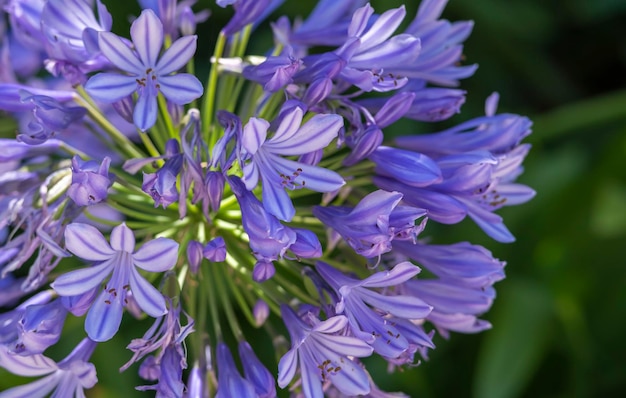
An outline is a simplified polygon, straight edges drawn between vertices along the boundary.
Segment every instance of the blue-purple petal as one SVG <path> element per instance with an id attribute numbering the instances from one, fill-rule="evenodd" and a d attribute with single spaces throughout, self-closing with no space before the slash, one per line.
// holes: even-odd
<path id="1" fill-rule="evenodd" d="M 134 251 L 135 244 L 135 240 L 134 235 L 131 229 L 127 227 L 125 223 L 122 223 L 114 228 L 111 232 L 110 239 L 110 243 L 112 248 L 117 251 L 124 251 L 130 253 Z"/>
<path id="2" fill-rule="evenodd" d="M 131 37 L 136 50 L 145 68 L 155 68 L 157 59 L 163 44 L 163 24 L 154 12 L 149 9 L 145 9 L 136 20 L 132 23 L 130 31 Z"/>
<path id="3" fill-rule="evenodd" d="M 92 341 L 102 342 L 110 340 L 117 332 L 121 322 L 123 311 L 123 307 L 120 300 L 106 300 L 110 295 L 107 291 L 103 290 L 95 300 L 87 314 L 85 321 L 85 330 Z"/>
<path id="4" fill-rule="evenodd" d="M 139 96 L 133 114 L 133 122 L 140 130 L 145 131 L 152 127 L 156 122 L 158 110 L 157 105 L 157 93 L 149 89 L 152 87 L 148 85 L 143 93 Z"/>
<path id="5" fill-rule="evenodd" d="M 202 84 L 196 77 L 190 74 L 183 73 L 169 76 L 160 76 L 158 80 L 159 84 L 159 89 L 164 96 L 170 101 L 176 104 L 181 105 L 187 104 L 200 97 L 204 91 Z"/>
<path id="6" fill-rule="evenodd" d="M 80 223 L 72 223 L 67 226 L 64 233 L 65 237 L 66 248 L 75 255 L 83 259 L 93 261 L 102 261 L 108 259 L 115 254 L 115 252 L 98 229 L 91 225 Z"/>
<path id="7" fill-rule="evenodd" d="M 145 74 L 145 67 L 137 56 L 120 37 L 110 32 L 100 32 L 99 34 L 98 41 L 99 47 L 104 56 L 110 60 L 113 65 L 124 71 L 130 72 L 137 75 L 141 75 Z"/>
<path id="8" fill-rule="evenodd" d="M 298 129 L 296 134 L 291 135 L 290 139 L 283 139 L 277 142 L 271 139 L 263 146 L 273 153 L 287 156 L 294 155 L 302 155 L 326 147 L 337 135 L 339 131 L 343 126 L 343 121 L 342 117 L 338 115 L 325 114 L 323 115 L 316 115 Z"/>
<path id="9" fill-rule="evenodd" d="M 164 272 L 174 267 L 178 258 L 178 254 L 179 244 L 171 239 L 165 238 L 158 238 L 145 243 L 145 244 L 133 254 L 133 263 L 138 267 L 151 272 Z"/>
<path id="10" fill-rule="evenodd" d="M 130 285 L 133 296 L 140 308 L 147 314 L 153 317 L 161 316 L 167 313 L 166 304 L 162 294 L 153 286 L 142 277 L 134 267 L 130 270 Z"/>
<path id="11" fill-rule="evenodd" d="M 114 259 L 112 259 L 96 266 L 75 270 L 62 275 L 58 276 L 51 286 L 60 296 L 74 296 L 82 294 L 100 285 L 112 270 L 114 265 L 112 262 Z"/>
<path id="12" fill-rule="evenodd" d="M 129 76 L 113 73 L 99 73 L 89 79 L 85 85 L 85 89 L 90 96 L 97 100 L 109 103 L 117 101 L 122 99 L 133 93 L 137 88 L 137 83 L 134 76 Z"/>
<path id="13" fill-rule="evenodd" d="M 156 70 L 162 75 L 167 75 L 176 72 L 185 66 L 195 53 L 197 44 L 197 36 L 193 35 L 194 36 L 184 36 L 175 41 L 164 53 L 156 65 Z"/>

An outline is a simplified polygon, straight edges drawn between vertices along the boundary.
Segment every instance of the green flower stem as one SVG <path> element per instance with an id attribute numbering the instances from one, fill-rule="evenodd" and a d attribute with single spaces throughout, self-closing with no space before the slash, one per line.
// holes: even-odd
<path id="1" fill-rule="evenodd" d="M 163 122 L 165 126 L 167 133 L 165 137 L 161 137 L 166 139 L 170 138 L 178 138 L 176 132 L 175 128 L 172 121 L 171 116 L 167 108 L 167 102 L 163 95 L 159 94 L 157 98 L 158 98 L 158 103 L 160 118 Z"/>
<path id="2" fill-rule="evenodd" d="M 297 286 L 293 281 L 289 280 L 281 273 L 277 271 L 271 279 L 281 287 L 289 296 L 298 299 L 304 303 L 311 304 L 315 304 L 316 300 L 307 295 L 302 288 Z M 288 266 L 284 263 L 280 261 L 274 261 L 275 266 L 282 266 L 282 268 L 288 270 L 293 273 L 294 269 Z M 301 274 L 297 272 L 293 274 L 299 278 L 301 278 Z"/>
<path id="3" fill-rule="evenodd" d="M 216 279 L 217 293 L 221 299 L 222 308 L 223 308 L 231 330 L 238 341 L 244 339 L 243 333 L 236 318 L 229 295 L 225 287 L 227 283 L 226 281 L 230 279 L 230 276 L 228 275 L 224 266 L 219 264 L 214 264 L 212 265 Z"/>
<path id="4" fill-rule="evenodd" d="M 132 158 L 140 158 L 147 156 L 138 148 L 124 135 L 114 126 L 110 123 L 104 115 L 100 112 L 99 107 L 95 104 L 91 98 L 86 92 L 82 86 L 77 86 L 76 89 L 80 96 L 74 100 L 80 105 L 86 108 L 89 114 L 98 125 L 100 125 L 103 129 L 120 148 L 123 151 Z"/>
<path id="5" fill-rule="evenodd" d="M 162 155 L 161 154 L 152 141 L 149 136 L 147 132 L 144 132 L 138 131 L 138 133 L 140 137 L 150 156 L 154 157 L 158 157 Z M 157 163 L 162 164 L 163 160 L 158 158 Z"/>
<path id="6" fill-rule="evenodd" d="M 219 71 L 218 72 L 219 60 L 223 54 L 226 42 L 226 35 L 221 31 L 217 40 L 212 62 L 207 83 L 207 86 L 202 115 L 203 128 L 207 131 L 209 137 L 205 137 L 210 149 L 217 141 L 217 137 L 212 126 L 215 109 L 216 94 Z"/>
<path id="7" fill-rule="evenodd" d="M 235 50 L 232 56 L 237 56 L 243 58 L 245 55 L 246 50 L 249 40 L 252 29 L 252 24 L 248 24 L 243 30 L 238 33 L 239 36 L 235 46 Z"/>
<path id="8" fill-rule="evenodd" d="M 234 296 L 240 309 L 243 313 L 245 317 L 251 325 L 255 325 L 256 321 L 252 313 L 248 302 L 242 293 L 247 293 L 251 290 L 247 289 L 243 289 L 235 284 L 234 280 L 227 275 L 225 269 L 223 272 L 225 275 L 225 280 L 230 290 Z"/>
<path id="9" fill-rule="evenodd" d="M 217 271 L 215 268 L 214 264 L 204 263 L 202 268 L 206 271 L 208 278 L 206 279 L 207 285 L 201 290 L 208 292 L 207 296 L 211 321 L 214 330 L 216 341 L 222 341 L 222 333 L 221 324 L 219 319 L 218 304 L 216 295 L 216 291 L 220 283 L 217 276 Z"/>
<path id="10" fill-rule="evenodd" d="M 579 131 L 601 125 L 603 123 L 626 119 L 626 90 L 619 91 L 578 102 L 564 105 L 552 111 L 539 115 L 533 117 L 534 122 L 533 129 L 538 132 L 528 137 L 528 141 L 533 142 L 545 141 L 556 138 L 571 132 Z"/>

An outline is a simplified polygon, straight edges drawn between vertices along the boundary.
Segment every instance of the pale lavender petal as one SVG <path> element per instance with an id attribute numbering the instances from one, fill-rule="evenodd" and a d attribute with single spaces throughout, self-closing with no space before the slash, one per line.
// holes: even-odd
<path id="1" fill-rule="evenodd" d="M 8 352 L 8 347 L 3 344 L 0 348 L 0 364 L 6 369 L 17 375 L 24 376 L 41 376 L 53 372 L 59 368 L 54 361 L 44 355 L 38 354 L 26 356 L 16 355 Z"/>
<path id="2" fill-rule="evenodd" d="M 372 306 L 380 310 L 401 318 L 410 319 L 422 319 L 427 317 L 432 311 L 432 307 L 419 298 L 411 296 L 389 296 L 365 289 L 360 291 L 362 299 Z"/>
<path id="3" fill-rule="evenodd" d="M 123 311 L 123 307 L 120 300 L 113 300 L 109 302 L 104 301 L 110 294 L 103 290 L 94 302 L 86 316 L 85 323 L 85 330 L 92 341 L 102 342 L 110 340 L 117 332 L 121 323 Z"/>
<path id="4" fill-rule="evenodd" d="M 152 127 L 156 123 L 158 107 L 157 106 L 157 93 L 149 89 L 152 86 L 148 85 L 147 90 L 142 93 L 139 97 L 133 113 L 133 122 L 140 130 L 145 131 Z"/>
<path id="5" fill-rule="evenodd" d="M 395 286 L 405 282 L 415 276 L 420 272 L 420 268 L 413 264 L 407 261 L 396 264 L 392 270 L 380 272 L 376 273 L 365 279 L 359 284 L 361 286 L 371 288 Z"/>
<path id="6" fill-rule="evenodd" d="M 161 316 L 167 313 L 165 300 L 160 292 L 140 275 L 134 267 L 132 267 L 130 275 L 130 285 L 133 296 L 140 308 L 147 314 L 153 317 Z"/>
<path id="7" fill-rule="evenodd" d="M 119 251 L 123 251 L 131 253 L 134 251 L 135 245 L 135 240 L 134 235 L 131 229 L 127 227 L 125 223 L 122 223 L 114 228 L 111 232 L 110 239 L 111 246 L 114 250 Z"/>
<path id="8" fill-rule="evenodd" d="M 351 336 L 333 335 L 328 336 L 324 334 L 311 334 L 308 338 L 314 338 L 320 342 L 315 346 L 319 349 L 325 348 L 337 354 L 359 357 L 366 357 L 372 354 L 373 348 L 365 342 L 357 338 Z"/>
<path id="9" fill-rule="evenodd" d="M 57 379 L 61 376 L 57 374 L 52 374 L 50 375 L 27 384 L 8 389 L 0 392 L 0 398 L 42 398 L 48 396 L 49 393 L 57 387 L 58 383 Z M 4 365 L 4 362 L 3 365 L 12 371 L 11 364 Z M 18 357 L 20 356 L 16 355 L 14 356 Z"/>
<path id="10" fill-rule="evenodd" d="M 380 15 L 368 30 L 367 32 L 360 37 L 362 43 L 358 51 L 364 51 L 377 45 L 388 39 L 398 27 L 406 15 L 406 11 L 404 5 L 398 8 L 389 10 Z"/>
<path id="11" fill-rule="evenodd" d="M 363 223 L 371 223 L 376 224 L 379 216 L 382 215 L 388 215 L 393 210 L 403 197 L 402 193 L 396 192 L 389 192 L 382 190 L 377 190 L 365 196 L 350 213 L 351 218 L 359 221 Z"/>
<path id="12" fill-rule="evenodd" d="M 276 145 L 292 138 L 298 131 L 301 125 L 303 116 L 303 110 L 297 106 L 285 114 L 278 127 L 274 135 L 271 139 L 272 145 Z"/>
<path id="13" fill-rule="evenodd" d="M 98 39 L 99 48 L 106 58 L 108 58 L 115 66 L 124 71 L 130 72 L 139 75 L 145 74 L 145 67 L 135 53 L 116 35 L 110 32 L 100 32 Z"/>
<path id="14" fill-rule="evenodd" d="M 153 11 L 149 9 L 145 9 L 137 19 L 132 23 L 130 31 L 131 37 L 136 50 L 145 68 L 154 68 L 159 54 L 163 44 L 163 25 L 160 20 Z"/>
<path id="15" fill-rule="evenodd" d="M 90 96 L 97 100 L 110 103 L 120 100 L 134 92 L 137 88 L 137 83 L 134 76 L 130 76 L 122 75 L 114 73 L 99 73 L 89 79 L 85 85 L 85 89 Z"/>
<path id="16" fill-rule="evenodd" d="M 253 117 L 252 117 L 244 127 L 243 129 L 241 145 L 249 155 L 254 155 L 258 150 L 261 145 L 265 142 L 267 134 L 267 130 L 269 127 L 269 123 L 265 120 Z"/>
<path id="17" fill-rule="evenodd" d="M 273 153 L 287 156 L 294 155 L 302 155 L 320 149 L 325 148 L 337 135 L 339 131 L 343 126 L 343 119 L 340 115 L 322 114 L 318 114 L 313 117 L 300 128 L 291 138 L 277 142 L 270 140 L 264 146 Z"/>
<path id="18" fill-rule="evenodd" d="M 297 368 L 298 352 L 297 348 L 291 348 L 280 360 L 278 366 L 278 376 L 277 381 L 279 386 L 282 388 L 286 387 L 295 375 Z"/>
<path id="19" fill-rule="evenodd" d="M 204 91 L 202 84 L 196 77 L 190 74 L 183 73 L 169 76 L 160 76 L 158 80 L 159 84 L 159 89 L 166 98 L 175 104 L 182 105 L 189 103 L 203 95 Z"/>
<path id="20" fill-rule="evenodd" d="M 158 238 L 144 244 L 139 250 L 133 254 L 133 263 L 138 267 L 151 272 L 164 272 L 174 267 L 178 258 L 178 254 L 179 244 L 171 239 L 165 238 Z"/>
<path id="21" fill-rule="evenodd" d="M 67 226 L 65 230 L 65 241 L 67 249 L 77 256 L 83 259 L 93 261 L 102 261 L 107 259 L 114 255 L 115 253 L 100 231 L 93 226 L 81 223 L 72 223 Z"/>
<path id="22" fill-rule="evenodd" d="M 283 221 L 291 221 L 295 214 L 295 209 L 290 197 L 283 187 L 277 185 L 276 182 L 268 178 L 264 178 L 262 181 L 263 190 L 262 191 L 263 206 L 267 211 Z"/>
<path id="23" fill-rule="evenodd" d="M 82 294 L 100 285 L 102 282 L 112 270 L 114 265 L 112 262 L 114 258 L 97 266 L 75 270 L 59 276 L 56 279 L 51 285 L 60 296 L 74 296 Z"/>
<path id="24" fill-rule="evenodd" d="M 156 69 L 160 75 L 168 75 L 179 70 L 184 67 L 193 56 L 196 50 L 197 42 L 197 36 L 193 35 L 194 36 L 184 36 L 175 41 L 164 53 L 156 65 Z"/>
<path id="25" fill-rule="evenodd" d="M 328 319 L 317 324 L 313 329 L 314 332 L 323 333 L 337 333 L 343 330 L 348 323 L 348 319 L 342 315 L 334 316 Z"/>
<path id="26" fill-rule="evenodd" d="M 463 201 L 468 207 L 468 214 L 477 225 L 482 228 L 484 232 L 492 238 L 499 242 L 506 243 L 511 243 L 515 241 L 515 238 L 504 224 L 501 217 L 469 201 Z"/>
<path id="27" fill-rule="evenodd" d="M 280 174 L 291 176 L 297 172 L 297 177 L 292 177 L 291 180 L 296 185 L 319 192 L 332 192 L 342 187 L 345 183 L 343 177 L 335 172 L 321 167 L 309 165 L 270 154 L 267 155 Z"/>

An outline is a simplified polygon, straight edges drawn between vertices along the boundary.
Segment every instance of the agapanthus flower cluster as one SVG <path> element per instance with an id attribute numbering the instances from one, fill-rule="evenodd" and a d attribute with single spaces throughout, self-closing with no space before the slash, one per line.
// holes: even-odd
<path id="1" fill-rule="evenodd" d="M 533 190 L 515 182 L 530 146 L 521 142 L 530 132 L 531 121 L 519 115 L 497 113 L 497 94 L 486 99 L 486 114 L 441 131 L 433 124 L 459 113 L 466 93 L 456 87 L 475 72 L 476 65 L 464 63 L 463 43 L 473 29 L 471 22 L 450 22 L 440 17 L 448 0 L 422 0 L 414 17 L 402 7 L 377 11 L 364 0 L 319 0 L 308 16 L 279 16 L 282 0 L 217 0 L 211 7 L 224 7 L 233 15 L 227 24 L 205 30 L 220 32 L 215 40 L 196 38 L 196 28 L 212 22 L 209 11 L 192 0 L 140 0 L 141 13 L 131 17 L 130 32 L 112 32 L 113 18 L 101 0 L 7 0 L 0 2 L 0 121 L 10 130 L 0 140 L 0 368 L 35 380 L 0 393 L 0 397 L 81 397 L 97 383 L 97 372 L 136 371 L 146 382 L 137 389 L 156 392 L 156 397 L 243 397 L 402 396 L 381 391 L 361 359 L 374 355 L 382 357 L 393 371 L 419 364 L 435 346 L 434 336 L 478 332 L 491 326 L 479 317 L 490 309 L 505 264 L 484 248 L 468 242 L 455 242 L 428 230 L 431 223 L 456 224 L 468 216 L 489 236 L 502 243 L 515 240 L 495 210 L 532 199 Z M 96 369 L 89 357 L 116 336 L 124 320 L 153 318 L 150 329 L 132 328 L 137 337 L 128 342 L 129 361 Z M 48 357 L 47 349 L 62 341 L 65 321 L 82 316 L 84 339 L 63 358 Z M 256 29 L 272 28 L 274 42 L 264 53 L 250 54 L 247 49 Z M 431 133 L 387 133 L 401 119 L 412 119 Z M 271 356 L 259 347 L 274 343 Z"/>

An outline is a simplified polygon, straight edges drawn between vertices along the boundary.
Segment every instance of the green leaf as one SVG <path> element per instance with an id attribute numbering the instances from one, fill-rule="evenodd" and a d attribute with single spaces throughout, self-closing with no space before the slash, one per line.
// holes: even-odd
<path id="1" fill-rule="evenodd" d="M 553 316 L 552 299 L 541 285 L 519 280 L 507 282 L 505 288 L 498 289 L 504 293 L 496 302 L 495 311 L 492 321 L 493 330 L 487 333 L 483 344 L 480 349 L 472 396 L 483 398 L 511 398 L 519 396 L 539 364 L 546 350 Z"/>

